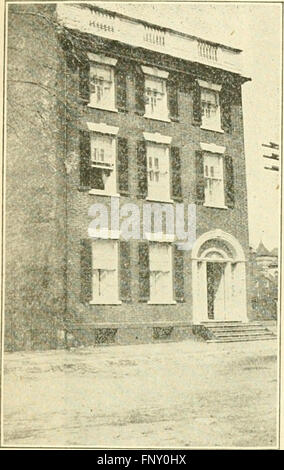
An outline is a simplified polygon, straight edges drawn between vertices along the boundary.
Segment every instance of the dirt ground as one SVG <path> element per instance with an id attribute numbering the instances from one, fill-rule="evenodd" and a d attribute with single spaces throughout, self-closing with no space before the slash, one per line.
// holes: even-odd
<path id="1" fill-rule="evenodd" d="M 235 447 L 276 447 L 277 379 L 277 342 L 273 340 L 242 343 L 209 344 L 187 340 L 183 342 L 140 345 L 114 346 L 62 351 L 5 353 L 4 396 L 4 446 L 99 446 L 105 448 L 126 447 L 130 448 Z"/>

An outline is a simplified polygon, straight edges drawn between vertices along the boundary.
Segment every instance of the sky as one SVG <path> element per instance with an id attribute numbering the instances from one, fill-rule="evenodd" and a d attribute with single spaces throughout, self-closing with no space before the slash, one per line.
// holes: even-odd
<path id="1" fill-rule="evenodd" d="M 215 3 L 169 2 L 165 3 L 137 2 L 133 3 L 123 2 L 93 2 L 96 4 L 111 10 L 148 21 L 163 26 L 242 49 L 243 74 L 253 80 L 243 85 L 243 105 L 248 197 L 249 221 L 250 245 L 255 249 L 261 239 L 269 250 L 279 245 L 279 198 L 278 173 L 264 169 L 264 164 L 269 164 L 269 160 L 263 158 L 264 149 L 261 144 L 272 141 L 280 144 L 281 52 L 281 5 L 269 3 Z"/>

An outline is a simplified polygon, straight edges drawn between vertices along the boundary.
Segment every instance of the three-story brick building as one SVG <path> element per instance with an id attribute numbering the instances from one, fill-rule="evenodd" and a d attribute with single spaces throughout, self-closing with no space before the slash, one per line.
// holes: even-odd
<path id="1" fill-rule="evenodd" d="M 56 346 L 63 331 L 69 344 L 94 344 L 102 342 L 140 342 L 166 338 L 177 339 L 191 336 L 193 325 L 206 321 L 248 321 L 246 265 L 249 251 L 246 183 L 241 86 L 248 80 L 241 73 L 239 50 L 88 5 L 63 4 L 35 6 L 14 5 L 10 13 L 10 45 L 15 44 L 24 30 L 26 39 L 24 51 L 8 60 L 8 86 L 12 87 L 19 63 L 26 70 L 27 65 L 26 46 L 30 47 L 38 63 L 32 67 L 33 78 L 56 93 L 46 98 L 46 90 L 36 87 L 36 95 L 25 97 L 30 108 L 44 102 L 47 121 L 51 130 L 44 129 L 33 134 L 29 124 L 23 121 L 23 131 L 37 147 L 32 152 L 17 143 L 13 129 L 8 129 L 7 152 L 7 221 L 21 196 L 26 202 L 23 218 L 14 225 L 7 223 L 6 308 L 6 348 Z M 186 228 L 188 206 L 196 208 L 196 239 L 190 250 L 178 250 L 176 236 L 148 233 L 143 238 L 143 206 L 159 202 L 177 214 L 177 209 L 184 205 Z M 120 226 L 108 220 L 103 237 L 91 237 L 92 222 L 97 216 L 95 203 L 106 208 L 108 216 L 120 213 L 121 221 L 141 235 L 140 239 L 122 237 Z M 12 162 L 20 152 L 24 173 L 29 166 L 34 181 L 28 185 L 19 177 L 15 189 Z M 55 66 L 42 72 L 43 59 L 35 39 L 34 24 L 39 25 L 38 34 Z M 35 203 L 44 206 L 46 199 L 47 216 L 27 223 L 27 212 L 32 215 Z M 54 171 L 40 168 L 47 153 L 52 159 Z M 27 243 L 26 256 L 13 247 Z M 130 212 L 140 216 L 138 226 L 137 218 L 129 219 Z M 32 284 L 32 293 L 23 298 Z M 17 83 L 17 90 L 27 85 Z M 22 11 L 21 20 L 17 16 L 17 11 Z M 37 299 L 31 304 L 31 295 Z"/>

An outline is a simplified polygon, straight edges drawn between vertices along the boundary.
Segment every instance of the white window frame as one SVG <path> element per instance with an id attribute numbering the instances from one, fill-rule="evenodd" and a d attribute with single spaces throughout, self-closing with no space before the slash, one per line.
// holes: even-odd
<path id="1" fill-rule="evenodd" d="M 156 81 L 162 84 L 163 92 L 163 105 L 164 111 L 160 112 L 158 111 L 154 112 L 150 110 L 150 106 L 145 102 L 145 110 L 144 117 L 147 118 L 161 121 L 170 122 L 169 113 L 167 91 L 167 81 L 169 72 L 158 69 L 159 68 L 145 66 L 141 66 L 142 72 L 144 73 L 145 81 L 144 99 L 147 100 L 147 96 L 148 94 L 147 89 L 148 89 L 147 85 L 147 81 Z M 156 95 L 158 96 L 161 93 L 157 91 Z M 152 99 L 156 99 L 155 95 Z"/>
<path id="2" fill-rule="evenodd" d="M 118 239 L 105 238 L 104 240 L 105 242 L 114 243 L 115 251 L 115 266 L 113 269 L 105 268 L 92 268 L 92 299 L 88 304 L 95 305 L 119 305 L 123 303 L 119 299 L 119 244 Z M 114 298 L 110 299 L 106 299 L 102 294 L 101 298 L 95 297 L 94 292 L 95 277 L 105 274 L 108 272 L 115 272 L 115 284 L 113 287 Z M 93 265 L 93 260 L 95 249 L 95 244 L 103 240 L 101 239 L 97 239 L 92 241 L 92 267 Z"/>
<path id="3" fill-rule="evenodd" d="M 226 148 L 222 146 L 219 146 L 213 143 L 209 144 L 205 143 L 201 143 L 200 146 L 203 151 L 204 155 L 203 154 L 204 162 L 203 160 L 204 168 L 204 180 L 214 180 L 218 179 L 221 183 L 220 191 L 222 191 L 222 202 L 224 203 L 218 204 L 214 203 L 214 201 L 209 201 L 205 199 L 203 206 L 208 207 L 225 209 L 229 209 L 225 204 L 225 192 L 224 169 L 224 153 Z M 220 169 L 220 177 L 218 178 L 205 175 L 205 154 L 210 160 L 210 154 L 216 157 L 218 157 L 219 161 Z"/>
<path id="4" fill-rule="evenodd" d="M 147 170 L 147 179 L 148 193 L 146 199 L 147 200 L 155 202 L 162 202 L 173 203 L 174 201 L 170 198 L 171 190 L 171 173 L 170 150 L 170 146 L 172 139 L 170 136 L 165 136 L 158 133 L 152 133 L 144 132 L 143 135 L 146 142 L 146 148 Z M 162 146 L 165 151 L 165 157 L 168 162 L 168 171 L 167 169 L 168 177 L 168 193 L 166 197 L 153 197 L 149 192 L 149 178 L 150 172 L 154 169 L 149 167 L 149 157 L 148 152 L 149 146 L 153 145 Z"/>
<path id="5" fill-rule="evenodd" d="M 99 168 L 103 168 L 106 170 L 112 171 L 114 180 L 114 189 L 109 191 L 105 189 L 103 190 L 94 188 L 90 189 L 89 194 L 98 195 L 119 197 L 119 193 L 117 191 L 118 184 L 117 181 L 117 136 L 119 129 L 118 127 L 110 126 L 104 123 L 92 123 L 88 122 L 87 125 L 88 130 L 91 134 L 90 138 L 95 135 L 107 135 L 112 141 L 113 163 L 113 167 L 107 167 L 102 165 L 98 163 L 97 165 L 94 163 L 90 162 L 91 166 Z M 91 153 L 92 151 L 92 142 L 91 144 Z"/>
<path id="6" fill-rule="evenodd" d="M 169 257 L 169 271 L 151 270 L 151 249 L 158 245 L 165 244 L 163 242 L 159 241 L 160 242 L 150 243 L 149 248 L 149 266 L 150 288 L 150 299 L 147 303 L 150 305 L 175 305 L 176 301 L 174 299 L 174 285 L 173 272 L 174 274 L 173 267 L 173 247 L 171 243 L 165 243 L 166 247 L 167 245 Z M 166 272 L 170 277 L 171 290 L 170 288 L 171 298 L 165 300 L 163 293 L 159 294 L 156 299 L 152 297 L 153 295 L 153 286 L 155 279 L 158 280 L 158 277 L 165 275 Z"/>
<path id="7" fill-rule="evenodd" d="M 203 129 L 221 133 L 224 133 L 224 131 L 221 127 L 221 120 L 220 97 L 220 93 L 222 86 L 204 81 L 205 80 L 198 80 L 198 83 L 201 89 L 201 109 L 202 107 L 202 92 L 211 92 L 215 94 L 217 106 L 216 109 L 216 116 L 210 120 L 210 119 L 206 120 L 202 114 L 202 120 L 201 129 Z"/>
<path id="8" fill-rule="evenodd" d="M 90 102 L 88 103 L 88 107 L 110 111 L 114 112 L 118 112 L 116 105 L 116 95 L 115 72 L 115 67 L 117 63 L 117 59 L 111 58 L 103 55 L 88 53 L 88 58 L 90 62 L 90 76 L 92 72 L 92 67 L 98 66 L 104 68 L 109 71 L 111 79 L 112 84 L 110 88 L 110 99 L 109 97 L 110 102 L 103 102 L 102 104 L 98 103 L 94 97 L 94 93 L 91 93 L 91 89 L 90 91 Z M 91 88 L 91 76 L 90 78 L 90 88 Z"/>

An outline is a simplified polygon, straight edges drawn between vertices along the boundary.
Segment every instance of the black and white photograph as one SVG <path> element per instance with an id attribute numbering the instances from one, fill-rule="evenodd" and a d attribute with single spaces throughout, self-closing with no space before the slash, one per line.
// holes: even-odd
<path id="1" fill-rule="evenodd" d="M 281 321 L 281 224 L 282 28 L 283 6 L 282 2 L 147 2 L 3 1 L 2 214 L 2 290 L 1 449 L 256 449 L 281 449 L 280 391 Z M 130 465 L 130 460 L 108 461 L 102 452 L 102 464 Z"/>

